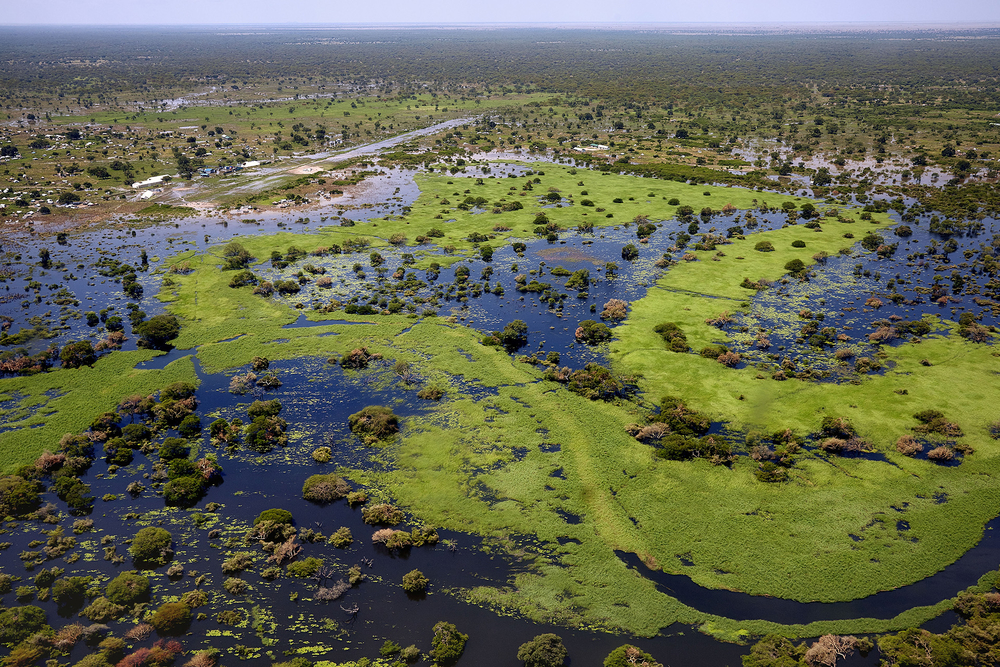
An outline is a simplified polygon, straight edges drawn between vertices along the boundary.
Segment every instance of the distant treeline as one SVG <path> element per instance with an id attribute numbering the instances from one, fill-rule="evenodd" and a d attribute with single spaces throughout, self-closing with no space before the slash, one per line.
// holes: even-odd
<path id="1" fill-rule="evenodd" d="M 255 30 L 252 35 L 228 28 L 5 28 L 0 28 L 0 91 L 75 96 L 193 87 L 210 83 L 234 87 L 265 79 L 295 78 L 314 83 L 351 83 L 390 82 L 403 87 L 426 83 L 470 93 L 514 87 L 620 100 L 680 99 L 694 90 L 705 104 L 759 105 L 766 96 L 773 99 L 819 94 L 829 97 L 913 103 L 929 100 L 965 106 L 996 105 L 1000 56 L 1000 35 L 997 31 L 889 33 L 703 34 L 695 35 L 653 31 L 606 31 L 545 29 L 477 30 Z"/>

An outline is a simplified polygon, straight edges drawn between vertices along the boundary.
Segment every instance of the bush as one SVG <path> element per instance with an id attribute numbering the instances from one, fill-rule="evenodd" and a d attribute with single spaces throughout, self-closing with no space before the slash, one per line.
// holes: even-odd
<path id="1" fill-rule="evenodd" d="M 167 602 L 160 606 L 152 616 L 149 621 L 160 635 L 179 635 L 185 633 L 190 625 L 192 618 L 191 610 L 188 606 L 180 602 Z"/>
<path id="2" fill-rule="evenodd" d="M 90 341 L 85 340 L 68 344 L 62 350 L 60 354 L 61 363 L 64 368 L 78 368 L 84 365 L 89 366 L 93 366 L 97 359 L 97 355 Z"/>
<path id="3" fill-rule="evenodd" d="M 163 491 L 164 498 L 166 505 L 180 507 L 190 507 L 197 503 L 203 495 L 205 490 L 204 481 L 202 477 L 184 476 L 170 481 L 164 486 Z"/>
<path id="4" fill-rule="evenodd" d="M 347 527 L 341 527 L 330 536 L 328 541 L 333 546 L 337 548 L 348 548 L 353 542 L 353 538 L 350 529 Z"/>
<path id="5" fill-rule="evenodd" d="M 264 511 L 258 515 L 254 521 L 255 526 L 265 521 L 270 521 L 276 524 L 292 525 L 293 520 L 293 516 L 288 510 L 272 508 Z"/>
<path id="6" fill-rule="evenodd" d="M 518 660 L 524 661 L 526 667 L 563 667 L 568 652 L 559 636 L 552 633 L 546 633 L 537 636 L 533 639 L 521 645 L 518 650 L 517 655 Z"/>
<path id="7" fill-rule="evenodd" d="M 784 269 L 790 273 L 795 274 L 800 274 L 805 271 L 806 267 L 803 261 L 798 258 L 791 260 L 785 264 Z"/>
<path id="8" fill-rule="evenodd" d="M 0 643 L 10 647 L 20 642 L 46 627 L 46 616 L 44 611 L 37 606 L 29 605 L 0 610 Z"/>
<path id="9" fill-rule="evenodd" d="M 35 511 L 41 504 L 40 494 L 42 487 L 37 481 L 24 479 L 18 476 L 5 476 L 0 478 L 0 513 L 4 516 L 20 516 Z"/>
<path id="10" fill-rule="evenodd" d="M 526 323 L 522 320 L 518 319 L 507 324 L 502 331 L 494 331 L 491 337 L 496 340 L 493 344 L 496 345 L 498 343 L 504 347 L 507 352 L 513 352 L 527 343 L 528 337 L 528 328 Z"/>
<path id="11" fill-rule="evenodd" d="M 769 241 L 763 240 L 758 242 L 757 242 L 754 248 L 756 251 L 763 252 L 772 252 L 775 250 L 773 244 Z"/>
<path id="12" fill-rule="evenodd" d="M 439 664 L 448 665 L 457 661 L 463 652 L 469 636 L 458 631 L 456 625 L 441 620 L 433 628 L 432 650 L 429 655 Z"/>
<path id="13" fill-rule="evenodd" d="M 66 607 L 72 605 L 77 605 L 77 608 L 85 599 L 88 588 L 93 580 L 92 577 L 87 576 L 85 577 L 68 577 L 60 579 L 52 585 L 52 599 L 55 600 L 60 607 Z"/>
<path id="14" fill-rule="evenodd" d="M 117 604 L 129 607 L 139 602 L 148 601 L 150 594 L 150 583 L 148 578 L 136 572 L 124 572 L 107 584 L 106 596 L 109 600 Z"/>
<path id="15" fill-rule="evenodd" d="M 320 503 L 328 503 L 345 497 L 350 490 L 348 483 L 336 474 L 317 474 L 309 477 L 305 482 L 302 489 L 303 498 L 310 501 Z"/>
<path id="16" fill-rule="evenodd" d="M 272 400 L 264 401 L 255 400 L 248 409 L 248 417 L 252 420 L 262 416 L 271 417 L 277 416 L 280 412 L 282 408 L 280 401 L 277 398 Z"/>
<path id="17" fill-rule="evenodd" d="M 444 395 L 444 391 L 436 385 L 430 385 L 417 392 L 417 397 L 424 400 L 439 401 Z"/>
<path id="18" fill-rule="evenodd" d="M 319 570 L 323 563 L 321 559 L 313 557 L 309 557 L 299 561 L 291 563 L 287 566 L 287 572 L 289 576 L 300 578 L 307 578 L 311 577 Z"/>
<path id="19" fill-rule="evenodd" d="M 189 414 L 182 420 L 178 427 L 178 431 L 181 436 L 187 438 L 192 438 L 201 433 L 202 427 L 200 417 L 195 414 Z"/>
<path id="20" fill-rule="evenodd" d="M 648 667 L 663 667 L 651 655 L 642 651 L 634 646 L 626 644 L 615 649 L 606 657 L 603 663 L 603 667 L 629 667 L 648 664 Z"/>
<path id="21" fill-rule="evenodd" d="M 412 594 L 422 593 L 426 591 L 429 580 L 421 571 L 415 569 L 403 575 L 402 586 L 407 593 Z"/>
<path id="22" fill-rule="evenodd" d="M 634 245 L 630 243 L 623 247 L 621 253 L 622 260 L 631 261 L 638 258 L 639 254 L 638 248 Z"/>
<path id="23" fill-rule="evenodd" d="M 246 248 L 236 241 L 232 241 L 225 246 L 222 253 L 224 260 L 222 270 L 230 270 L 245 269 L 253 259 L 252 255 Z"/>
<path id="24" fill-rule="evenodd" d="M 168 460 L 188 457 L 190 453 L 190 448 L 186 441 L 180 438 L 166 438 L 160 446 L 158 452 L 161 459 Z"/>
<path id="25" fill-rule="evenodd" d="M 590 320 L 583 320 L 579 325 L 575 333 L 576 339 L 589 344 L 597 344 L 608 341 L 612 338 L 612 330 L 605 324 Z"/>
<path id="26" fill-rule="evenodd" d="M 365 523 L 371 524 L 396 525 L 403 520 L 403 512 L 391 504 L 383 503 L 362 508 L 362 516 Z"/>
<path id="27" fill-rule="evenodd" d="M 690 349 L 683 331 L 675 322 L 665 322 L 654 327 L 654 332 L 660 335 L 663 340 L 671 351 L 682 353 L 689 351 Z"/>
<path id="28" fill-rule="evenodd" d="M 360 411 L 349 416 L 348 420 L 351 431 L 360 436 L 367 436 L 375 440 L 381 440 L 389 437 L 398 432 L 398 418 L 389 407 L 374 405 L 365 407 Z"/>
<path id="29" fill-rule="evenodd" d="M 923 451 L 923 445 L 912 436 L 908 435 L 903 435 L 897 440 L 896 445 L 897 451 L 906 456 L 913 456 L 918 453 Z"/>
<path id="30" fill-rule="evenodd" d="M 134 562 L 137 566 L 160 566 L 172 559 L 173 551 L 171 547 L 172 537 L 170 533 L 163 528 L 155 527 L 147 527 L 140 530 L 135 536 L 129 550 Z"/>
<path id="31" fill-rule="evenodd" d="M 172 315 L 157 315 L 133 328 L 133 332 L 139 336 L 137 343 L 138 347 L 157 349 L 164 348 L 169 341 L 174 339 L 179 335 L 180 325 L 176 317 Z"/>
<path id="32" fill-rule="evenodd" d="M 792 247 L 797 248 L 802 248 L 806 247 L 806 245 L 804 241 L 798 240 L 796 240 L 791 243 Z"/>
<path id="33" fill-rule="evenodd" d="M 80 612 L 81 615 L 95 623 L 104 623 L 119 618 L 125 611 L 125 607 L 116 604 L 112 602 L 105 597 L 102 596 L 97 598 Z"/>

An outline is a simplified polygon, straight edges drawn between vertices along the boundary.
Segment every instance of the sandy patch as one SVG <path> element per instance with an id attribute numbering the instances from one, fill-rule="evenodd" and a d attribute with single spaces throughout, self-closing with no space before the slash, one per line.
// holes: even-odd
<path id="1" fill-rule="evenodd" d="M 323 168 L 316 166 L 302 166 L 290 170 L 289 173 L 299 175 L 305 175 L 317 173 L 324 170 Z"/>

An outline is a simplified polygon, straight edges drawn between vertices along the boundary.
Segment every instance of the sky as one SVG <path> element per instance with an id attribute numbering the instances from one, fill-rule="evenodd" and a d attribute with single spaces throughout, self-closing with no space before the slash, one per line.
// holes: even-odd
<path id="1" fill-rule="evenodd" d="M 506 0 L 499 2 L 472 2 L 468 0 L 377 0 L 373 2 L 351 2 L 328 0 L 172 0 L 168 2 L 150 2 L 146 0 L 47 0 L 41 4 L 12 0 L 0 0 L 0 25 L 115 24 L 139 25 L 262 24 L 426 23 L 431 24 L 462 23 L 710 23 L 734 24 L 859 22 L 928 23 L 989 23 L 1000 26 L 1000 2 L 993 0 L 697 0 Z"/>

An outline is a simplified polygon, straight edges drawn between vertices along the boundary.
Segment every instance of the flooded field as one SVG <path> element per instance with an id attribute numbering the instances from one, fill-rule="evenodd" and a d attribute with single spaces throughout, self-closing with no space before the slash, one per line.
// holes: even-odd
<path id="1" fill-rule="evenodd" d="M 502 421 L 512 386 L 483 382 L 470 362 L 467 376 L 434 368 L 433 353 L 416 349 L 412 368 L 374 354 L 353 365 L 338 339 L 349 334 L 362 342 L 387 313 L 410 318 L 392 337 L 403 351 L 412 328 L 439 321 L 472 331 L 479 342 L 518 319 L 525 324 L 523 343 L 504 347 L 514 361 L 540 370 L 610 365 L 616 331 L 634 303 L 670 287 L 657 283 L 678 265 L 712 258 L 692 251 L 729 253 L 729 241 L 794 226 L 807 249 L 819 235 L 842 237 L 843 250 L 774 280 L 748 274 L 744 306 L 716 325 L 711 343 L 739 353 L 738 368 L 803 382 L 851 384 L 893 368 L 880 350 L 931 334 L 950 336 L 943 323 L 971 311 L 985 330 L 997 324 L 990 275 L 981 270 L 996 250 L 994 220 L 950 226 L 929 210 L 909 222 L 903 234 L 898 214 L 868 242 L 867 221 L 820 217 L 813 227 L 777 208 L 745 208 L 688 219 L 615 220 L 615 225 L 564 227 L 492 246 L 489 255 L 455 253 L 432 243 L 346 244 L 335 252 L 318 252 L 316 234 L 366 222 L 362 236 L 406 215 L 422 194 L 413 169 L 383 168 L 354 196 L 305 213 L 258 213 L 189 219 L 162 226 L 111 225 L 102 231 L 6 239 L 4 245 L 3 346 L 28 357 L 81 340 L 105 341 L 119 353 L 136 352 L 142 322 L 169 311 L 171 286 L 196 269 L 186 263 L 233 242 L 281 233 L 281 252 L 253 263 L 254 285 L 292 286 L 260 297 L 282 311 L 288 338 L 254 338 L 253 333 L 152 353 L 134 368 L 196 377 L 197 388 L 111 418 L 102 437 L 80 442 L 78 481 L 89 487 L 73 508 L 55 480 L 30 520 L 8 520 L 3 527 L 4 606 L 38 605 L 54 625 L 83 617 L 108 627 L 91 630 L 95 637 L 132 630 L 132 648 L 151 645 L 157 634 L 141 624 L 148 607 L 101 609 L 89 593 L 55 599 L 55 582 L 83 576 L 104 584 L 129 568 L 130 541 L 141 527 L 164 527 L 172 536 L 172 550 L 157 567 L 138 567 L 151 584 L 155 604 L 186 599 L 193 616 L 177 635 L 185 651 L 218 648 L 231 660 L 262 666 L 296 657 L 337 661 L 392 656 L 411 644 L 427 653 L 434 624 L 447 619 L 470 636 L 460 665 L 516 665 L 516 646 L 545 631 L 560 634 L 576 667 L 597 667 L 614 647 L 631 642 L 669 665 L 737 665 L 747 646 L 718 641 L 699 631 L 714 621 L 669 624 L 655 638 L 624 634 L 611 614 L 604 624 L 553 612 L 545 623 L 472 594 L 478 589 L 511 591 L 521 575 L 576 565 L 589 527 L 568 503 L 558 511 L 564 534 L 544 538 L 508 529 L 490 533 L 437 528 L 407 511 L 382 521 L 365 517 L 366 509 L 389 500 L 378 488 L 398 467 L 392 445 L 352 433 L 348 418 L 370 405 L 387 406 L 402 424 L 398 439 L 410 438 L 410 422 L 452 430 L 454 416 L 419 394 L 441 378 L 462 404 L 487 405 Z M 615 574 L 645 581 L 692 610 L 721 618 L 791 624 L 858 618 L 891 619 L 914 607 L 936 605 L 979 581 L 999 560 L 993 521 L 982 541 L 952 566 L 908 586 L 846 603 L 799 602 L 701 586 L 683 573 L 694 557 L 677 554 L 679 568 L 650 569 L 635 550 L 615 551 Z M 572 462 L 573 443 L 539 427 L 539 450 L 513 448 L 473 472 L 466 494 L 500 511 L 505 499 L 489 476 L 530 457 L 549 457 L 547 490 L 556 490 Z M 13 393 L 0 394 L 0 432 L 22 428 L 62 395 L 56 390 L 44 400 Z M 457 194 L 477 177 L 523 182 L 535 175 L 532 164 L 473 164 L 446 184 Z M 164 502 L 188 461 L 210 470 L 194 501 Z M 231 427 L 263 416 L 285 424 L 254 442 L 227 436 Z M 344 488 L 322 501 L 304 499 L 303 482 L 312 475 L 335 475 Z M 729 435 L 735 459 L 750 460 L 746 430 L 716 420 L 708 433 Z M 262 361 L 232 366 L 219 348 L 252 340 Z M 579 330 L 584 319 L 607 323 L 613 342 L 590 345 Z M 295 534 L 279 521 L 263 534 L 254 524 L 275 507 L 291 514 Z M 431 581 L 426 593 L 406 593 L 398 582 L 416 568 Z M 627 410 L 633 415 L 658 412 L 660 396 L 637 395 Z M 125 447 L 114 435 L 142 423 L 159 427 Z M 719 301 L 719 311 L 729 311 L 734 300 L 707 287 L 684 294 Z M 420 537 L 420 545 L 388 547 L 383 529 Z M 290 354 L 284 348 L 298 335 L 314 338 L 308 353 Z M 76 662 L 93 649 L 81 642 L 67 656 Z M 803 439 L 822 461 L 817 433 Z M 188 406 L 171 418 L 160 414 L 182 401 Z M 843 664 L 876 664 L 874 653 Z M 184 432 L 185 416 L 194 414 L 199 427 Z M 475 205 L 470 214 L 491 217 L 489 206 Z M 559 213 L 585 206 L 562 200 Z M 39 546 L 67 546 L 55 557 Z M 433 222 L 447 230 L 451 218 Z M 71 467 L 61 459 L 51 470 Z"/>

